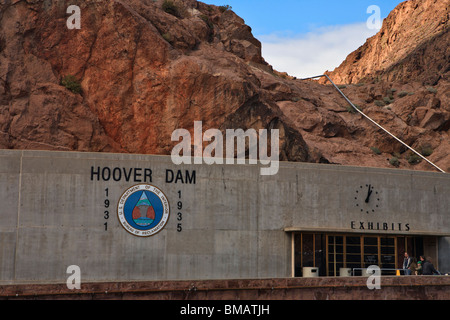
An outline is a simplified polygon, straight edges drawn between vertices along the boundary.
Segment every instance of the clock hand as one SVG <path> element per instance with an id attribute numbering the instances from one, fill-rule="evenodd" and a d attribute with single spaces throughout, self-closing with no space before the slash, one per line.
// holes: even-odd
<path id="1" fill-rule="evenodd" d="M 373 191 L 372 190 L 371 185 L 369 185 L 367 197 L 366 196 L 365 202 L 368 203 L 371 195 Z"/>

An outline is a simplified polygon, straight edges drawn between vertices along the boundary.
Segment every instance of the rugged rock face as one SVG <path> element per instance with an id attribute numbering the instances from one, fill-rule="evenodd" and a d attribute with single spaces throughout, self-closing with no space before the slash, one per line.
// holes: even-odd
<path id="1" fill-rule="evenodd" d="M 449 103 L 450 89 L 449 77 L 450 73 L 450 35 L 449 30 L 450 0 L 409 0 L 399 4 L 384 21 L 382 28 L 376 35 L 368 39 L 364 45 L 350 54 L 340 66 L 331 72 L 325 72 L 335 82 L 346 88 L 342 90 L 370 116 L 397 136 L 423 154 L 428 154 L 432 151 L 442 153 L 431 157 L 433 162 L 440 163 L 441 168 L 448 172 L 450 149 L 448 131 L 450 127 Z M 398 144 L 388 139 L 381 138 L 370 142 L 384 152 L 395 154 L 392 158 L 400 158 L 414 164 L 414 159 L 408 159 L 410 153 L 408 150 L 406 158 L 401 156 L 403 148 L 398 149 Z M 323 78 L 318 83 L 326 83 L 327 79 Z"/>
<path id="2" fill-rule="evenodd" d="M 424 162 L 417 164 L 407 160 L 408 152 L 399 144 L 350 109 L 347 103 L 331 86 L 297 80 L 274 71 L 261 57 L 261 45 L 244 21 L 231 10 L 191 0 L 175 0 L 172 7 L 163 9 L 163 0 L 88 0 L 84 1 L 0 0 L 0 148 L 9 148 L 169 154 L 176 143 L 171 141 L 171 133 L 180 127 L 193 131 L 194 121 L 203 121 L 203 129 L 280 129 L 280 160 L 303 161 L 368 166 L 436 170 Z M 445 79 L 438 79 L 434 86 L 426 87 L 421 83 L 382 82 L 348 86 L 343 90 L 361 109 L 414 147 L 427 149 L 431 160 L 450 172 L 448 130 L 450 126 L 449 85 Z M 69 16 L 65 11 L 70 4 L 81 7 L 82 29 L 69 30 L 65 24 Z M 60 83 L 68 75 L 73 75 L 81 84 L 81 93 L 73 93 Z M 389 105 L 378 106 L 385 97 L 389 97 Z M 445 47 L 437 41 L 436 46 Z M 390 161 L 395 156 L 398 162 Z"/>
<path id="3" fill-rule="evenodd" d="M 449 30 L 450 0 L 411 0 L 400 3 L 383 22 L 381 30 L 374 36 L 367 40 L 365 44 L 349 55 L 345 61 L 332 72 L 327 73 L 334 82 L 342 84 L 374 81 L 396 81 L 409 82 L 419 80 L 426 85 L 436 85 L 439 80 L 448 77 L 450 73 L 450 50 L 448 46 L 450 41 Z"/>

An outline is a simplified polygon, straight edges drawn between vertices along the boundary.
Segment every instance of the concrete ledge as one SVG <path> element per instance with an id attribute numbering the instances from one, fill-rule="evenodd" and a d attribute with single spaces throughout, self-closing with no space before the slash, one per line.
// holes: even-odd
<path id="1" fill-rule="evenodd" d="M 0 285 L 0 300 L 24 299 L 53 300 L 123 300 L 136 299 L 159 300 L 446 300 L 450 299 L 450 277 L 444 276 L 402 276 L 398 277 L 381 277 L 381 290 L 369 290 L 366 285 L 367 277 L 349 277 L 345 278 L 333 277 L 307 278 L 263 279 L 184 281 L 115 282 L 82 283 L 79 290 L 69 290 L 65 284 L 38 284 Z"/>

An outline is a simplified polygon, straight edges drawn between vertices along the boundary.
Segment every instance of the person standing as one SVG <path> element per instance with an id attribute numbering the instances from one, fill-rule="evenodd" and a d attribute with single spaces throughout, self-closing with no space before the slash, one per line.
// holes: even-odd
<path id="1" fill-rule="evenodd" d="M 410 265 L 411 263 L 411 258 L 410 258 L 408 253 L 406 251 L 404 254 L 403 267 L 404 275 L 411 275 Z"/>

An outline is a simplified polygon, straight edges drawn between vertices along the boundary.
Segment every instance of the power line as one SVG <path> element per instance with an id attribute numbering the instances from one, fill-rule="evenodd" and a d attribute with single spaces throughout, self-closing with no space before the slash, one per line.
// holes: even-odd
<path id="1" fill-rule="evenodd" d="M 306 80 L 324 77 L 326 77 L 334 87 L 345 99 L 353 108 L 354 110 L 358 112 L 375 125 L 379 128 L 380 128 L 389 135 L 409 149 L 417 155 L 426 161 L 441 172 L 444 173 L 446 172 L 440 168 L 414 149 L 401 140 L 384 128 L 369 117 L 360 110 L 354 105 L 353 104 L 330 78 L 328 75 L 321 75 L 317 76 L 300 79 L 301 80 Z"/>

